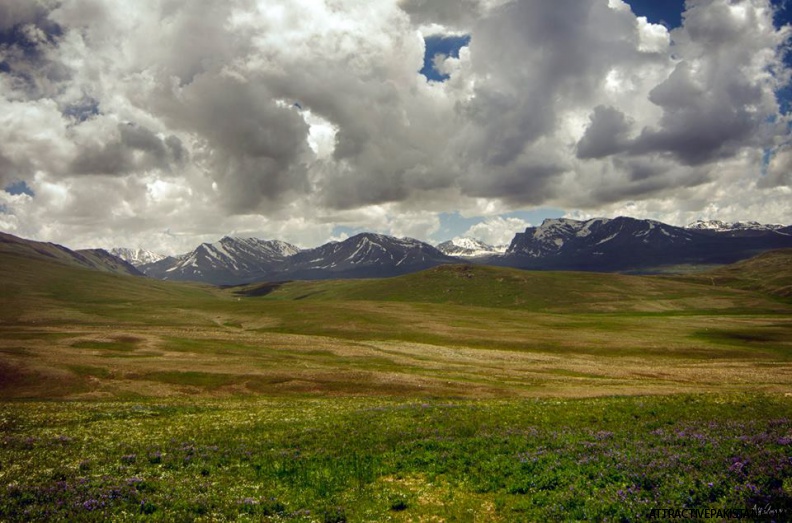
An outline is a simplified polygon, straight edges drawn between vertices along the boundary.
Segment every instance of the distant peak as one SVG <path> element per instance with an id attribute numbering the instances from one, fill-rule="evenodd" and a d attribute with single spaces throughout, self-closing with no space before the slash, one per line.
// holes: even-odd
<path id="1" fill-rule="evenodd" d="M 109 251 L 109 253 L 137 267 L 143 265 L 156 262 L 166 258 L 164 254 L 157 253 L 140 248 L 135 249 L 129 248 L 114 248 Z"/>
<path id="2" fill-rule="evenodd" d="M 762 224 L 755 221 L 739 222 L 726 222 L 719 220 L 698 220 L 688 225 L 685 228 L 697 230 L 722 231 L 745 231 L 752 230 L 763 231 L 775 230 L 784 226 L 773 224 Z"/>
<path id="3" fill-rule="evenodd" d="M 476 238 L 468 237 L 456 237 L 451 240 L 444 242 L 437 246 L 440 251 L 447 255 L 453 256 L 470 257 L 477 257 L 504 253 L 507 246 L 493 246 Z"/>

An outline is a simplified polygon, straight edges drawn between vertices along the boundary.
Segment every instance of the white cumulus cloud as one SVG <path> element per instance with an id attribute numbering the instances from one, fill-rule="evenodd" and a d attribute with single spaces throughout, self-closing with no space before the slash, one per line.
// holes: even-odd
<path id="1" fill-rule="evenodd" d="M 547 205 L 581 215 L 624 213 L 678 222 L 699 217 L 792 222 L 789 122 L 776 93 L 791 76 L 782 58 L 791 28 L 775 28 L 770 0 L 689 0 L 681 27 L 671 30 L 638 17 L 622 0 L 466 0 L 462 2 L 411 0 L 272 0 L 265 3 L 252 0 L 32 0 L 0 3 L 0 189 L 24 184 L 34 196 L 1 194 L 0 229 L 75 247 L 132 245 L 176 252 L 233 231 L 311 246 L 330 238 L 336 225 L 428 239 L 440 229 L 439 213 L 470 213 L 476 209 L 527 210 Z M 447 82 L 429 82 L 422 74 L 426 34 L 469 35 L 470 41 L 457 55 L 437 60 Z M 491 243 L 506 243 L 527 224 L 513 218 L 491 217 L 471 229 L 471 234 Z"/>

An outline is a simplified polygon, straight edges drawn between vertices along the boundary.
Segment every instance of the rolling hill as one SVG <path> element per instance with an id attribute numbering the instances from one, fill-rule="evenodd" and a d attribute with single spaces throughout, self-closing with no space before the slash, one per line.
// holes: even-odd
<path id="1" fill-rule="evenodd" d="M 571 396 L 734 390 L 786 390 L 792 350 L 792 304 L 778 296 L 789 274 L 788 252 L 773 253 L 704 277 L 654 277 L 572 272 L 535 272 L 467 264 L 440 266 L 394 278 L 260 283 L 223 289 L 192 283 L 166 282 L 91 269 L 78 264 L 61 249 L 39 251 L 29 245 L 0 252 L 0 398 L 116 398 L 145 396 L 359 394 L 448 397 Z M 768 274 L 776 275 L 778 284 L 767 288 Z"/>
<path id="2" fill-rule="evenodd" d="M 270 300 L 323 301 L 366 301 L 445 304 L 476 307 L 553 312 L 571 312 L 638 311 L 651 312 L 692 311 L 775 307 L 765 294 L 778 295 L 789 290 L 788 283 L 792 275 L 792 264 L 788 264 L 790 250 L 765 254 L 755 259 L 719 270 L 692 276 L 671 278 L 603 273 L 536 271 L 477 265 L 445 265 L 396 278 L 359 280 L 303 281 L 252 284 L 233 289 L 236 294 L 242 296 L 264 296 Z"/>
<path id="3" fill-rule="evenodd" d="M 141 276 L 144 275 L 129 263 L 101 249 L 94 249 L 74 251 L 57 244 L 32 241 L 23 239 L 12 235 L 0 232 L 0 253 L 4 256 L 17 256 L 22 258 L 41 259 L 47 259 L 73 266 L 97 270 L 105 272 Z"/>
<path id="4" fill-rule="evenodd" d="M 792 249 L 783 249 L 766 252 L 754 257 L 698 275 L 689 276 L 686 280 L 704 284 L 756 291 L 782 298 L 792 298 Z"/>

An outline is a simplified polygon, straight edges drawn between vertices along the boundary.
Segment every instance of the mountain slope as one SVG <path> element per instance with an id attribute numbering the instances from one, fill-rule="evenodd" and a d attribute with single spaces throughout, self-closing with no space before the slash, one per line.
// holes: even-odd
<path id="1" fill-rule="evenodd" d="M 159 279 L 199 281 L 216 284 L 237 284 L 270 277 L 280 269 L 287 258 L 299 252 L 298 248 L 288 243 L 277 240 L 266 241 L 254 238 L 235 238 L 226 236 L 214 244 L 204 243 L 190 253 L 176 257 L 169 257 L 159 261 L 141 266 L 141 270 L 148 275 Z"/>
<path id="2" fill-rule="evenodd" d="M 468 258 L 475 258 L 502 254 L 506 251 L 506 246 L 495 247 L 475 238 L 465 237 L 458 237 L 451 240 L 441 243 L 437 247 L 441 252 L 449 256 Z"/>
<path id="3" fill-rule="evenodd" d="M 315 279 L 385 277 L 410 273 L 443 264 L 460 262 L 457 258 L 448 256 L 429 244 L 408 238 L 399 239 L 389 236 L 370 233 L 362 233 L 340 242 L 329 243 L 313 249 L 303 251 L 289 258 L 288 264 L 279 275 L 279 279 Z"/>
<path id="4" fill-rule="evenodd" d="M 165 259 L 167 256 L 143 249 L 117 248 L 113 248 L 109 252 L 113 255 L 126 261 L 136 267 L 138 267 Z"/>
<path id="5" fill-rule="evenodd" d="M 103 249 L 86 249 L 74 251 L 77 255 L 83 257 L 88 267 L 102 271 L 139 276 L 144 276 L 144 274 L 132 264 L 118 257 Z"/>
<path id="6" fill-rule="evenodd" d="M 24 239 L 5 233 L 0 233 L 0 254 L 7 256 L 19 256 L 33 259 L 40 258 L 46 259 L 63 264 L 106 272 L 139 276 L 144 275 L 130 264 L 101 249 L 80 250 L 74 251 L 57 244 L 33 241 Z"/>
<path id="7" fill-rule="evenodd" d="M 745 222 L 725 222 L 717 220 L 700 220 L 688 225 L 686 228 L 691 230 L 706 231 L 713 233 L 752 233 L 771 231 L 783 231 L 785 226 L 774 224 L 761 224 L 755 221 Z"/>
<path id="8" fill-rule="evenodd" d="M 737 232 L 730 229 L 725 232 L 709 229 L 681 228 L 654 221 L 621 217 L 612 219 L 596 219 L 584 221 L 565 219 L 545 220 L 540 227 L 530 227 L 515 236 L 505 256 L 496 263 L 505 265 L 530 269 L 548 269 L 612 271 L 645 270 L 664 265 L 691 263 L 696 264 L 726 264 L 750 257 L 766 250 L 792 247 L 792 237 L 785 228 L 771 229 L 744 229 Z"/>

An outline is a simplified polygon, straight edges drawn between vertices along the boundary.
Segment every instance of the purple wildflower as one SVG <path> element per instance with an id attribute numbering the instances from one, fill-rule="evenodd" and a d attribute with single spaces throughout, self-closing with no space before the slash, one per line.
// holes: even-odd
<path id="1" fill-rule="evenodd" d="M 88 499 L 81 504 L 82 508 L 87 511 L 93 511 L 102 508 L 103 503 L 95 499 Z"/>

